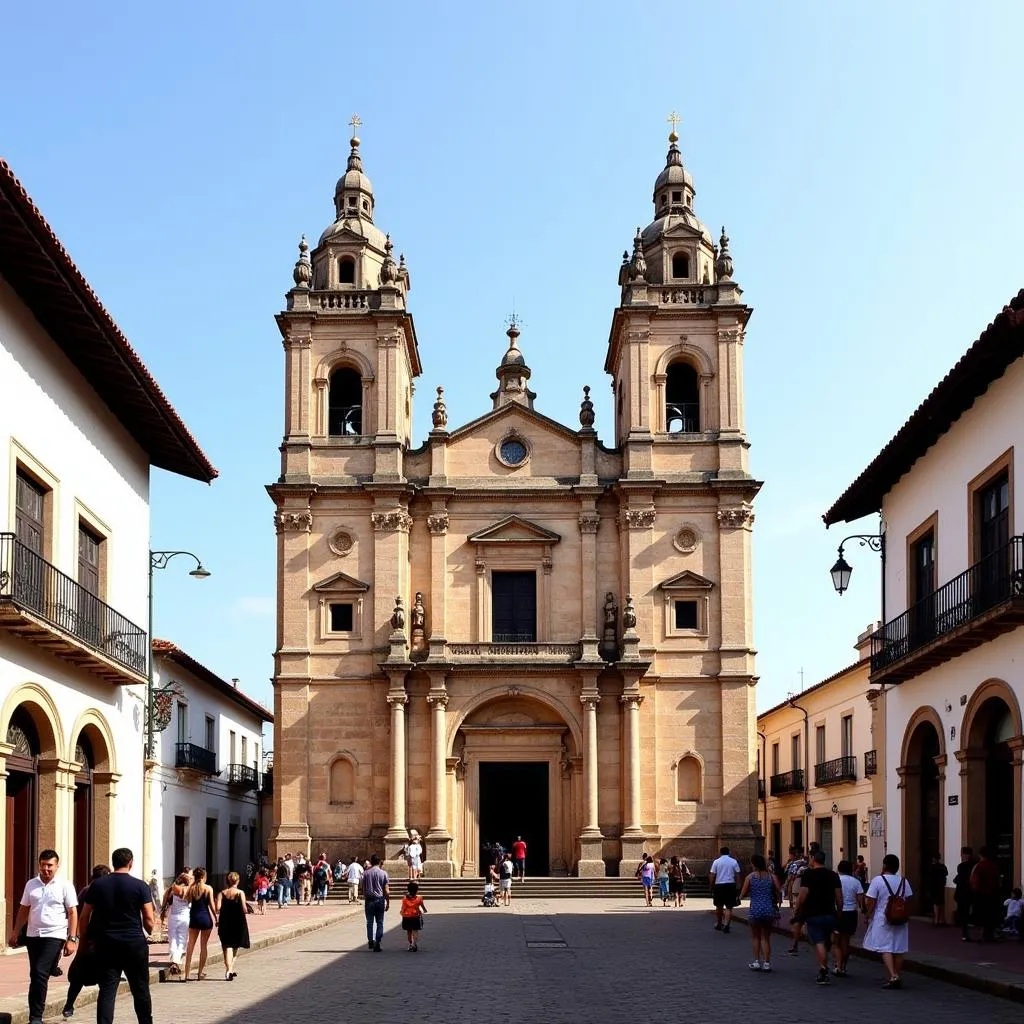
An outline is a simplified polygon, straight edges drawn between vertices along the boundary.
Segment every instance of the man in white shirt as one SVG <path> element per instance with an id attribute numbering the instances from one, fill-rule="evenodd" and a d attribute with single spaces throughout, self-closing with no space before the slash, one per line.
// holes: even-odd
<path id="1" fill-rule="evenodd" d="M 358 858 L 354 858 L 348 867 L 345 875 L 348 886 L 348 902 L 353 903 L 358 902 L 358 891 L 359 885 L 364 873 L 364 868 L 359 862 Z"/>
<path id="2" fill-rule="evenodd" d="M 18 945 L 20 930 L 27 924 L 26 944 L 30 970 L 30 983 L 28 996 L 30 1024 L 41 1024 L 47 996 L 49 978 L 61 955 L 69 956 L 78 948 L 78 916 L 76 891 L 70 882 L 56 877 L 60 859 L 56 851 L 47 849 L 39 853 L 39 873 L 26 884 L 12 928 L 10 945 Z"/>
<path id="3" fill-rule="evenodd" d="M 733 908 L 736 904 L 737 882 L 741 871 L 739 863 L 731 856 L 728 847 L 723 846 L 720 851 L 720 855 L 710 866 L 710 878 L 713 900 L 716 911 L 716 920 L 715 929 L 727 934 L 730 932 L 730 925 Z"/>

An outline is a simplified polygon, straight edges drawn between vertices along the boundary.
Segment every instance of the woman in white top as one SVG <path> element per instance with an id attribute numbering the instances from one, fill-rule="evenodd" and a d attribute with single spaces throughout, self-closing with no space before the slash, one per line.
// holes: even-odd
<path id="1" fill-rule="evenodd" d="M 882 873 L 873 879 L 864 898 L 865 910 L 868 924 L 863 943 L 864 948 L 881 954 L 883 964 L 887 973 L 886 988 L 900 988 L 903 957 L 909 947 L 907 923 L 893 924 L 886 915 L 891 898 L 898 896 L 908 899 L 914 894 L 910 884 L 899 872 L 900 862 L 897 856 L 890 854 L 883 858 Z"/>
<path id="2" fill-rule="evenodd" d="M 423 849 L 419 834 L 415 829 L 410 831 L 410 840 L 406 847 L 406 857 L 408 868 L 408 876 L 410 880 L 414 880 L 420 877 L 422 870 L 422 857 Z"/>
<path id="3" fill-rule="evenodd" d="M 168 939 L 170 961 L 169 974 L 180 975 L 186 950 L 188 934 L 190 903 L 186 898 L 186 893 L 193 880 L 190 872 L 186 870 L 179 874 L 164 896 L 161 906 L 161 919 L 165 923 Z"/>
<path id="4" fill-rule="evenodd" d="M 849 860 L 841 860 L 836 869 L 839 876 L 843 900 L 842 909 L 838 917 L 833 948 L 833 973 L 837 976 L 846 976 L 850 950 L 851 939 L 857 929 L 859 918 L 859 912 L 863 905 L 863 888 L 860 882 L 853 874 L 853 866 Z"/>

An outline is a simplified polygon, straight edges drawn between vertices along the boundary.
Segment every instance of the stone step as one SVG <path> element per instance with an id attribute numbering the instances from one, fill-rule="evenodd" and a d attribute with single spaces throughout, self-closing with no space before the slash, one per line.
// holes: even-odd
<path id="1" fill-rule="evenodd" d="M 639 883 L 634 878 L 608 877 L 585 878 L 569 877 L 528 877 L 525 883 L 514 882 L 514 893 L 539 899 L 573 898 L 588 899 L 634 899 L 639 893 Z M 480 900 L 483 888 L 483 878 L 464 878 L 442 879 L 420 878 L 419 892 L 424 898 Z M 686 895 L 692 897 L 709 897 L 710 891 L 707 877 L 698 877 L 685 882 Z M 340 901 L 347 899 L 347 885 L 336 883 L 330 889 L 328 899 Z M 404 886 L 404 879 L 392 879 L 396 895 Z"/>

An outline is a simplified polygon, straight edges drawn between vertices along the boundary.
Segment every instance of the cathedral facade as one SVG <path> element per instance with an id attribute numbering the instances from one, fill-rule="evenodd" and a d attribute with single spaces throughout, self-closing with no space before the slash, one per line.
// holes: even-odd
<path id="1" fill-rule="evenodd" d="M 588 388 L 583 389 L 578 424 L 561 424 L 538 411 L 517 324 L 511 324 L 490 408 L 468 423 L 452 425 L 439 387 L 426 442 L 412 444 L 412 392 L 424 366 L 409 306 L 410 273 L 375 222 L 375 199 L 356 137 L 335 194 L 335 218 L 311 252 L 303 239 L 285 309 L 276 317 L 284 342 L 286 405 L 281 477 L 267 488 L 276 506 L 278 593 L 272 855 L 299 850 L 396 859 L 412 828 L 425 838 L 427 876 L 477 875 L 486 844 L 527 840 L 530 874 L 631 874 L 643 851 L 685 855 L 693 865 L 710 859 L 724 842 L 742 857 L 758 843 L 754 660 L 750 584 L 752 502 L 760 485 L 748 472 L 741 357 L 750 308 L 742 302 L 724 229 L 717 245 L 693 211 L 694 188 L 674 135 L 654 189 L 654 217 L 623 257 L 604 366 L 614 390 L 614 442 L 599 438 Z"/>

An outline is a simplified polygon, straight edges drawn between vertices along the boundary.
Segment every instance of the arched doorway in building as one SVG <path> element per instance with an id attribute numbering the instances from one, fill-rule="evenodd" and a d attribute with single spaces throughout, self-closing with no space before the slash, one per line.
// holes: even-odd
<path id="1" fill-rule="evenodd" d="M 963 821 L 966 840 L 977 849 L 982 846 L 989 847 L 999 866 L 1004 889 L 1018 884 L 1020 849 L 1021 809 L 1021 767 L 1014 764 L 1014 751 L 1021 748 L 1020 712 L 1013 694 L 1001 681 L 991 680 L 978 689 L 969 704 L 964 720 L 964 749 L 959 753 L 965 770 Z"/>
<path id="2" fill-rule="evenodd" d="M 576 840 L 581 826 L 582 786 L 578 724 L 546 694 L 530 692 L 526 687 L 502 687 L 500 691 L 485 695 L 456 722 L 451 751 L 459 764 L 453 809 L 453 858 L 461 875 L 479 875 L 486 867 L 485 845 L 500 843 L 508 850 L 519 835 L 528 844 L 527 874 L 569 874 L 576 860 Z"/>
<path id="3" fill-rule="evenodd" d="M 84 733 L 79 736 L 75 750 L 75 762 L 79 766 L 74 778 L 73 809 L 73 857 L 72 880 L 77 890 L 87 885 L 94 860 L 94 798 L 92 782 L 95 760 L 89 738 Z"/>
<path id="4" fill-rule="evenodd" d="M 902 759 L 899 772 L 903 789 L 903 854 L 904 868 L 909 878 L 924 880 L 933 855 L 943 855 L 942 812 L 944 776 L 941 768 L 944 750 L 941 721 L 933 708 L 921 708 L 912 717 L 905 734 Z M 924 884 L 917 886 L 922 902 L 926 897 Z"/>
<path id="5" fill-rule="evenodd" d="M 75 738 L 72 750 L 74 767 L 71 828 L 73 848 L 69 873 L 77 888 L 87 884 L 93 866 L 98 863 L 108 863 L 111 852 L 111 822 L 116 776 L 112 763 L 112 742 L 109 726 L 97 710 L 89 710 L 78 719 L 72 734 Z"/>
<path id="6" fill-rule="evenodd" d="M 7 728 L 6 741 L 13 749 L 7 756 L 6 807 L 5 891 L 7 895 L 7 920 L 5 924 L 5 936 L 9 933 L 24 885 L 34 872 L 35 850 L 39 811 L 39 789 L 38 762 L 41 752 L 39 734 L 32 717 L 24 707 L 20 706 L 13 713 Z"/>

